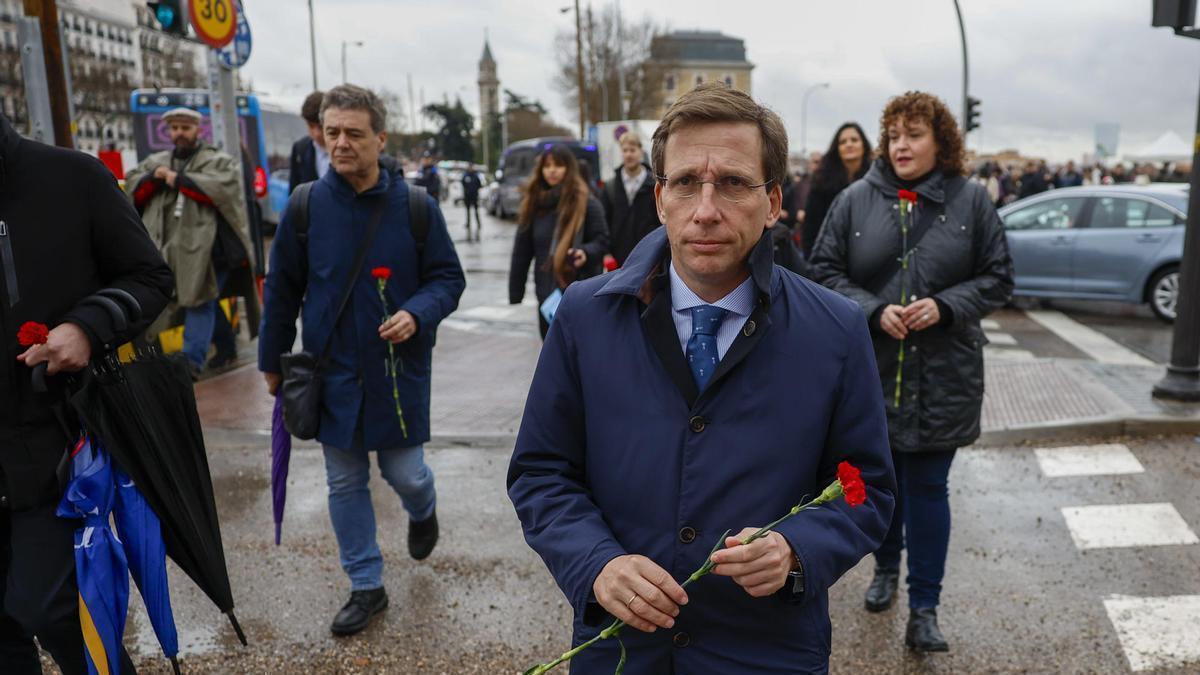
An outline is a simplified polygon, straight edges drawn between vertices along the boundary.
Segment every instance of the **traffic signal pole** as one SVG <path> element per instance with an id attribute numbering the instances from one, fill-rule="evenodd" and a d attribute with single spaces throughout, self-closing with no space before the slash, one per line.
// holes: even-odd
<path id="1" fill-rule="evenodd" d="M 1190 183 L 1188 210 L 1183 253 L 1180 266 L 1179 290 L 1176 305 L 1176 317 L 1173 329 L 1173 339 L 1170 363 L 1165 376 L 1153 388 L 1154 397 L 1185 401 L 1200 401 L 1200 104 L 1198 104 L 1196 132 L 1193 143 L 1193 156 Z"/>
<path id="2" fill-rule="evenodd" d="M 958 0 L 954 0 L 954 5 L 960 30 L 963 66 L 962 77 L 963 82 L 962 91 L 963 96 L 962 103 L 962 128 L 964 137 L 970 130 L 971 123 L 970 116 L 969 75 L 967 42 L 966 41 L 965 27 L 961 10 Z"/>
<path id="3" fill-rule="evenodd" d="M 1196 133 L 1193 139 L 1193 151 L 1187 219 L 1181 263 L 1170 364 L 1164 377 L 1152 388 L 1153 397 L 1185 401 L 1200 401 L 1200 103 L 1198 103 Z M 1196 0 L 1155 0 L 1152 6 L 1152 27 L 1171 27 L 1178 36 L 1200 39 L 1200 28 L 1196 27 Z"/>
<path id="4" fill-rule="evenodd" d="M 41 35 L 42 53 L 45 69 L 45 80 L 49 95 L 51 120 L 55 144 L 65 148 L 73 148 L 73 138 L 65 63 L 61 41 L 56 0 L 24 0 L 24 10 L 26 16 L 38 18 Z"/>

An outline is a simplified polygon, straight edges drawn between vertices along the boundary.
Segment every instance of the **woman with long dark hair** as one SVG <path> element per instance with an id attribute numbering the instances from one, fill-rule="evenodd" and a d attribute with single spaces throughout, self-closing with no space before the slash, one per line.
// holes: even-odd
<path id="1" fill-rule="evenodd" d="M 1007 303 L 1013 290 L 1012 267 L 1002 223 L 984 187 L 964 177 L 965 148 L 953 114 L 942 101 L 927 93 L 910 92 L 889 101 L 881 118 L 881 152 L 865 178 L 844 190 L 831 207 L 811 257 L 814 278 L 859 303 L 868 319 L 887 409 L 890 442 L 898 486 L 896 507 L 889 532 L 875 555 L 876 570 L 864 600 L 867 611 L 884 612 L 896 599 L 902 550 L 907 549 L 908 624 L 905 643 L 917 651 L 948 651 L 937 617 L 950 535 L 950 512 L 947 478 L 956 450 L 979 438 L 984 381 L 982 318 Z"/>
<path id="2" fill-rule="evenodd" d="M 804 207 L 805 214 L 802 229 L 801 246 L 806 257 L 811 256 L 812 249 L 827 213 L 835 197 L 851 183 L 865 176 L 870 165 L 872 148 L 862 127 L 854 122 L 846 122 L 838 128 L 813 177 L 813 182 Z"/>
<path id="3" fill-rule="evenodd" d="M 567 146 L 556 143 L 539 155 L 533 172 L 522 190 L 523 196 L 517 221 L 518 225 L 512 256 L 509 280 L 509 298 L 511 304 L 518 304 L 523 300 L 530 262 L 536 263 L 534 273 L 535 291 L 539 306 L 557 290 L 564 290 L 573 281 L 597 275 L 602 271 L 603 259 L 608 250 L 608 234 L 603 208 L 581 175 L 576 157 Z M 550 325 L 538 311 L 539 327 L 544 340 Z"/>

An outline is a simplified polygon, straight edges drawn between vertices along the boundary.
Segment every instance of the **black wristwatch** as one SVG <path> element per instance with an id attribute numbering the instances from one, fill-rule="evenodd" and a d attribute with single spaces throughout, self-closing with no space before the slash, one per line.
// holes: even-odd
<path id="1" fill-rule="evenodd" d="M 790 592 L 794 595 L 801 595 L 804 591 L 804 580 L 805 582 L 803 567 L 799 555 L 793 552 L 796 568 L 788 572 L 788 583 L 790 586 Z M 785 585 L 785 588 L 789 586 Z"/>

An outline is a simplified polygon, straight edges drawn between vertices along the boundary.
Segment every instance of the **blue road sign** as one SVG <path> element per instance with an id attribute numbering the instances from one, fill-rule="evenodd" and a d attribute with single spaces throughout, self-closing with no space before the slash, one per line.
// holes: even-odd
<path id="1" fill-rule="evenodd" d="M 250 27 L 240 0 L 238 0 L 237 5 L 236 17 L 237 23 L 234 40 L 218 51 L 218 56 L 221 62 L 228 68 L 239 68 L 245 65 L 250 56 L 252 48 L 252 39 Z"/>

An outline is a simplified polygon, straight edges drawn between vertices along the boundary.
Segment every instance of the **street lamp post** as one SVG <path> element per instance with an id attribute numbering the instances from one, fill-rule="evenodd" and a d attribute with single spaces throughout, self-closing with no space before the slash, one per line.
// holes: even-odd
<path id="1" fill-rule="evenodd" d="M 313 92 L 319 89 L 318 85 L 317 64 L 315 33 L 315 25 L 313 5 L 313 0 L 308 0 L 308 8 L 310 27 L 310 49 L 312 73 L 312 82 Z"/>
<path id="2" fill-rule="evenodd" d="M 364 43 L 363 41 L 347 41 L 343 40 L 341 43 L 341 57 L 342 79 L 343 84 L 347 84 L 347 46 L 363 47 Z"/>
<path id="3" fill-rule="evenodd" d="M 582 29 L 579 0 L 575 0 L 574 5 L 576 32 L 576 62 L 579 110 L 579 137 L 582 141 L 585 137 L 587 98 L 585 86 L 585 77 L 583 69 L 582 46 Z M 561 14 L 569 12 L 573 8 L 568 6 L 560 9 Z"/>
<path id="4" fill-rule="evenodd" d="M 830 87 L 830 83 L 826 82 L 810 86 L 804 93 L 802 100 L 801 137 L 802 148 L 801 153 L 803 157 L 807 158 L 807 108 L 809 97 L 818 89 L 826 89 Z"/>

